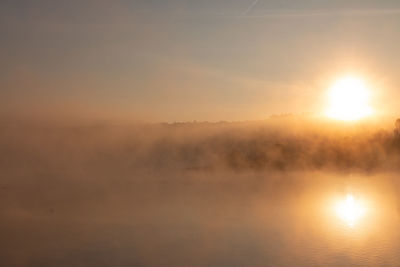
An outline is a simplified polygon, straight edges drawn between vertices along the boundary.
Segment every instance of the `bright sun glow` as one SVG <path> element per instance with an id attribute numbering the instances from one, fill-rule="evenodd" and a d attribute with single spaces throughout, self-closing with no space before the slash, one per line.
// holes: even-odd
<path id="1" fill-rule="evenodd" d="M 329 97 L 330 105 L 327 111 L 327 116 L 335 119 L 347 121 L 352 121 L 360 119 L 365 117 L 371 114 L 372 110 L 368 103 L 369 99 L 369 93 L 363 81 L 359 79 L 351 77 L 347 77 L 337 81 L 330 89 L 329 93 Z"/>
<path id="2" fill-rule="evenodd" d="M 366 212 L 366 208 L 364 204 L 358 200 L 355 199 L 353 195 L 349 194 L 348 194 L 345 199 L 337 203 L 336 207 L 336 211 L 340 219 L 342 219 L 348 226 L 352 227 L 364 216 Z"/>

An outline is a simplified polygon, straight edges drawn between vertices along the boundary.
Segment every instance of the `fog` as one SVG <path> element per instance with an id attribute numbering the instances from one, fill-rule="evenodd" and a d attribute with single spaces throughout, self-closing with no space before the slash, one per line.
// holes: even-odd
<path id="1" fill-rule="evenodd" d="M 309 266 L 315 265 L 336 266 L 394 266 L 400 259 L 398 255 L 400 232 L 385 229 L 398 229 L 399 209 L 397 173 L 400 165 L 399 123 L 381 124 L 366 123 L 344 124 L 295 118 L 273 118 L 264 121 L 246 122 L 143 124 L 115 124 L 109 122 L 96 124 L 28 123 L 2 123 L 0 134 L 0 218 L 1 240 L 0 265 L 5 266 Z M 320 207 L 327 197 L 345 193 L 349 190 L 365 195 L 379 203 L 380 207 L 370 231 L 361 238 L 354 238 L 350 241 L 335 231 L 320 213 Z"/>

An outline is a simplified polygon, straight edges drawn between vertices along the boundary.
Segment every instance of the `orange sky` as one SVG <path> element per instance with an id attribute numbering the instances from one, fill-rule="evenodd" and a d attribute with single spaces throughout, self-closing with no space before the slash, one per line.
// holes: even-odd
<path id="1" fill-rule="evenodd" d="M 101 118 L 119 118 L 150 121 L 235 120 L 264 119 L 272 114 L 291 113 L 322 113 L 326 105 L 325 94 L 330 85 L 343 75 L 354 74 L 364 79 L 373 93 L 372 105 L 381 114 L 396 116 L 400 111 L 397 100 L 400 96 L 398 71 L 400 64 L 397 56 L 400 45 L 400 4 L 396 1 L 253 1 L 192 1 L 188 0 L 142 1 L 68 1 L 61 3 L 40 0 L 36 1 L 3 1 L 0 5 L 1 60 L 0 65 L 0 112 L 6 116 L 71 116 Z"/>

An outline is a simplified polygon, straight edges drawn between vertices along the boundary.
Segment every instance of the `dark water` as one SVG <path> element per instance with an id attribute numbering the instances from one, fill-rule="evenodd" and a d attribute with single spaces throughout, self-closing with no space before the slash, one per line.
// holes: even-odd
<path id="1" fill-rule="evenodd" d="M 272 173 L 198 172 L 187 171 L 169 174 L 167 178 L 160 173 L 148 173 L 136 174 L 136 179 L 115 179 L 116 183 L 99 179 L 87 178 L 82 172 L 80 178 L 69 182 L 40 183 L 40 178 L 20 184 L 10 180 L 1 187 L 1 255 L 0 260 L 1 266 L 397 266 L 400 262 L 400 224 L 396 191 L 398 187 L 395 174 L 355 175 L 344 175 L 310 172 Z M 342 222 L 333 211 L 332 199 L 343 196 L 348 190 L 367 199 L 369 204 L 368 212 L 353 228 Z M 82 182 L 91 179 L 92 183 Z"/>

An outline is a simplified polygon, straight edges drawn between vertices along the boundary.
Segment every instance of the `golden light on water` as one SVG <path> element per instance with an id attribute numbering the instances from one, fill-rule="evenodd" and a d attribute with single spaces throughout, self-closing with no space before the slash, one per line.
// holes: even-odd
<path id="1" fill-rule="evenodd" d="M 352 194 L 348 194 L 345 199 L 340 200 L 338 203 L 336 203 L 335 209 L 338 216 L 342 221 L 348 225 L 348 226 L 353 227 L 363 218 L 367 210 L 365 203 L 358 199 L 355 199 L 353 195 Z"/>
<path id="2" fill-rule="evenodd" d="M 339 120 L 348 121 L 352 121 L 360 119 L 368 116 L 372 114 L 372 110 L 369 103 L 370 94 L 364 82 L 360 79 L 352 77 L 348 77 L 337 80 L 330 89 L 329 94 L 329 106 L 326 115 L 331 118 Z"/>

